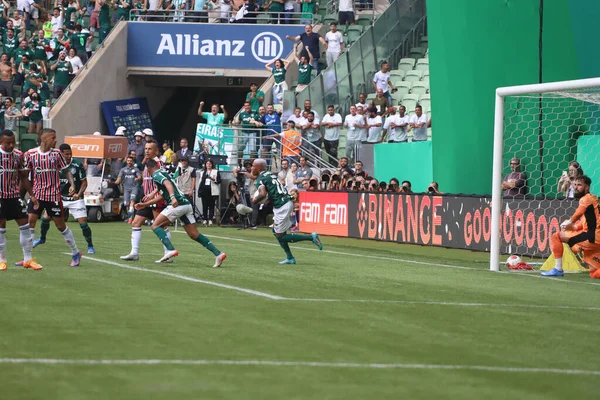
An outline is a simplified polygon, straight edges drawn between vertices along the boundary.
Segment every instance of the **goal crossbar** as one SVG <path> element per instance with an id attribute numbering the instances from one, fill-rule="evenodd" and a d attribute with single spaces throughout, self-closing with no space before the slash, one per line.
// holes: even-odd
<path id="1" fill-rule="evenodd" d="M 495 271 L 499 271 L 500 259 L 500 225 L 502 206 L 502 173 L 504 129 L 504 98 L 510 96 L 516 96 L 530 94 L 541 94 L 551 92 L 577 90 L 592 88 L 600 88 L 600 78 L 585 79 L 515 86 L 496 88 L 494 128 L 493 153 L 493 167 L 491 215 L 490 270 Z"/>

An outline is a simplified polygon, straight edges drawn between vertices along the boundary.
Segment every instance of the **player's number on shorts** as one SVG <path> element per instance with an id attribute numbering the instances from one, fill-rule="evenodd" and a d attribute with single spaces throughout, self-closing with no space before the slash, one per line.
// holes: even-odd
<path id="1" fill-rule="evenodd" d="M 277 179 L 272 179 L 272 183 L 277 187 L 277 190 L 279 194 L 287 194 L 287 192 L 285 188 Z"/>

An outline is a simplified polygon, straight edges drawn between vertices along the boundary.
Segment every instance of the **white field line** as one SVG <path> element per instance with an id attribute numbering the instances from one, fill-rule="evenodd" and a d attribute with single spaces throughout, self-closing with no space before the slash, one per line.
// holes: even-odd
<path id="1" fill-rule="evenodd" d="M 466 307 L 494 307 L 517 308 L 542 309 L 564 309 L 594 311 L 600 311 L 600 307 L 555 306 L 549 305 L 507 304 L 483 303 L 453 302 L 420 301 L 398 300 L 356 299 L 327 299 L 305 298 L 288 298 L 254 290 L 215 282 L 198 279 L 178 274 L 144 268 L 115 262 L 94 257 L 84 256 L 84 259 L 132 270 L 160 275 L 195 283 L 199 283 L 236 291 L 280 301 L 311 302 L 338 303 L 384 303 L 404 305 L 422 305 L 443 306 Z"/>
<path id="2" fill-rule="evenodd" d="M 64 365 L 209 365 L 242 366 L 288 367 L 329 368 L 379 369 L 434 370 L 464 370 L 494 372 L 525 373 L 534 373 L 570 375 L 600 376 L 600 371 L 593 370 L 550 368 L 520 367 L 471 365 L 388 363 L 326 362 L 296 361 L 250 360 L 182 360 L 152 359 L 110 360 L 96 359 L 55 359 L 33 358 L 0 358 L 0 364 L 21 364 Z"/>
<path id="3" fill-rule="evenodd" d="M 280 300 L 284 298 L 255 290 L 253 290 L 234 286 L 211 281 L 203 280 L 168 272 L 143 268 L 124 264 L 98 258 L 95 257 L 83 256 L 83 259 L 111 265 L 122 268 L 156 274 L 195 283 L 199 283 L 236 291 L 243 292 L 249 294 L 274 300 Z"/>

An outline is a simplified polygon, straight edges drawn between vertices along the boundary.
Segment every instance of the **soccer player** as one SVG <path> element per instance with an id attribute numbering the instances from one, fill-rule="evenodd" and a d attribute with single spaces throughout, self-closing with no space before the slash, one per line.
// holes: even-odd
<path id="1" fill-rule="evenodd" d="M 575 253 L 583 251 L 584 253 L 583 261 L 590 265 L 590 278 L 600 279 L 600 267 L 592 267 L 600 265 L 599 258 L 600 260 L 600 206 L 597 196 L 590 194 L 591 179 L 587 176 L 583 175 L 574 179 L 574 194 L 575 198 L 579 199 L 579 205 L 572 217 L 560 224 L 562 230 L 553 234 L 551 238 L 551 249 L 556 261 L 554 268 L 541 274 L 543 276 L 560 277 L 564 276 L 562 264 L 562 259 L 564 248 L 562 243 L 567 243 Z"/>
<path id="2" fill-rule="evenodd" d="M 142 180 L 142 176 L 140 170 L 135 164 L 135 158 L 129 155 L 126 159 L 126 166 L 120 170 L 119 175 L 115 182 L 118 186 L 122 181 L 124 189 L 124 196 L 123 203 L 125 207 L 128 207 L 128 218 L 131 222 L 134 210 L 134 205 L 137 200 L 139 187 L 138 183 Z"/>
<path id="3" fill-rule="evenodd" d="M 71 266 L 75 267 L 80 265 L 82 254 L 78 249 L 71 230 L 66 226 L 64 218 L 61 191 L 60 172 L 64 170 L 70 186 L 68 193 L 72 196 L 75 192 L 75 184 L 67 163 L 61 152 L 55 149 L 56 141 L 56 132 L 52 129 L 44 128 L 40 135 L 40 146 L 25 153 L 24 159 L 25 169 L 31 171 L 33 179 L 33 194 L 39 203 L 38 208 L 32 200 L 28 201 L 27 211 L 29 215 L 29 224 L 32 231 L 34 231 L 36 223 L 44 211 L 50 216 L 71 250 L 72 258 Z M 22 265 L 27 268 L 25 261 Z"/>
<path id="4" fill-rule="evenodd" d="M 253 162 L 252 169 L 252 175 L 257 176 L 256 183 L 257 190 L 252 200 L 254 204 L 259 203 L 266 198 L 269 197 L 273 204 L 274 210 L 274 222 L 273 232 L 286 255 L 286 259 L 278 264 L 296 264 L 296 260 L 292 254 L 288 244 L 301 241 L 312 241 L 321 251 L 323 246 L 316 231 L 309 235 L 286 233 L 292 226 L 290 216 L 294 208 L 292 196 L 288 194 L 287 189 L 281 184 L 277 178 L 273 176 L 266 170 L 267 166 L 265 159 L 257 159 Z"/>
<path id="5" fill-rule="evenodd" d="M 20 187 L 23 186 L 29 194 L 31 200 L 35 206 L 39 206 L 38 202 L 33 194 L 27 172 L 24 168 L 23 153 L 15 148 L 15 134 L 10 130 L 3 130 L 0 136 L 0 254 L 0 271 L 7 270 L 7 263 L 5 254 L 6 244 L 6 220 L 15 220 L 19 226 L 20 234 L 20 241 L 24 257 L 23 265 L 33 270 L 39 270 L 43 267 L 34 261 L 32 257 L 32 236 L 28 222 L 25 203 L 20 197 Z"/>
<path id="6" fill-rule="evenodd" d="M 88 224 L 87 215 L 87 210 L 83 199 L 87 185 L 86 170 L 82 163 L 76 159 L 72 159 L 72 151 L 69 144 L 64 143 L 58 147 L 69 167 L 60 171 L 60 179 L 62 200 L 64 209 L 68 209 L 70 213 L 78 222 L 80 226 L 88 247 L 88 254 L 95 254 L 95 251 L 92 240 L 92 231 Z M 46 242 L 47 233 L 50 227 L 50 219 L 46 216 L 41 217 L 41 227 L 40 238 L 36 239 L 33 244 L 34 248 Z M 66 174 L 67 169 L 71 173 L 75 187 L 75 193 L 71 195 L 70 190 L 69 181 Z"/>
<path id="7" fill-rule="evenodd" d="M 195 224 L 195 219 L 193 213 L 193 209 L 190 203 L 183 193 L 178 188 L 173 180 L 167 172 L 159 169 L 159 164 L 154 160 L 148 160 L 146 163 L 146 168 L 151 175 L 153 181 L 159 190 L 160 196 L 156 197 L 135 205 L 135 209 L 142 209 L 165 199 L 168 205 L 155 219 L 152 227 L 153 231 L 163 244 L 168 250 L 160 261 L 173 258 L 179 254 L 172 244 L 163 227 L 179 218 L 186 232 L 191 239 L 202 245 L 216 256 L 214 267 L 219 267 L 226 258 L 226 254 L 217 249 L 208 238 L 199 233 Z"/>
<path id="8" fill-rule="evenodd" d="M 131 251 L 128 255 L 119 257 L 123 260 L 130 261 L 135 261 L 139 260 L 139 244 L 141 240 L 143 223 L 148 219 L 156 219 L 160 213 L 167 205 L 165 201 L 154 202 L 143 208 L 138 208 L 135 216 L 132 222 Z M 148 202 L 153 199 L 158 195 L 158 190 L 147 167 L 145 167 L 142 176 L 143 202 Z M 162 169 L 163 164 L 158 157 L 159 155 L 159 150 L 157 142 L 151 138 L 147 140 L 144 149 L 144 161 L 154 160 Z M 156 261 L 156 263 L 167 262 L 172 262 L 172 258 L 163 258 Z M 169 240 L 171 237 L 168 229 L 164 229 Z M 164 249 L 166 255 L 168 250 L 166 246 Z"/>

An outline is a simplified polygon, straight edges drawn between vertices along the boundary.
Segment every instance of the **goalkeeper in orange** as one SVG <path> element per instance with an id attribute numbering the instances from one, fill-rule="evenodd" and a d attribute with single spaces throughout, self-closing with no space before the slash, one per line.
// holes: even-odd
<path id="1" fill-rule="evenodd" d="M 590 278 L 600 279 L 600 205 L 598 201 L 598 197 L 590 193 L 591 179 L 587 176 L 583 175 L 576 178 L 573 183 L 575 198 L 579 199 L 579 205 L 572 217 L 560 224 L 561 231 L 553 234 L 551 238 L 551 250 L 556 260 L 555 267 L 549 271 L 542 272 L 542 276 L 561 277 L 564 275 L 562 264 L 563 251 L 564 251 L 563 243 L 567 243 L 575 253 L 584 252 L 583 261 L 587 263 L 590 267 Z"/>

